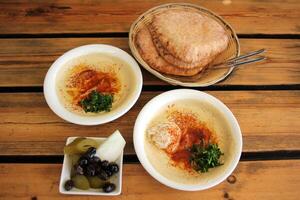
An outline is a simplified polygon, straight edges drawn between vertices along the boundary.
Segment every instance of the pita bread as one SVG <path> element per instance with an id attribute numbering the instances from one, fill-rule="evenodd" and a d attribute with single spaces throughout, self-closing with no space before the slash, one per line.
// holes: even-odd
<path id="1" fill-rule="evenodd" d="M 157 37 L 152 37 L 153 42 L 155 45 L 156 49 L 161 56 L 167 61 L 170 63 L 179 67 L 182 67 L 184 69 L 189 68 L 193 68 L 199 66 L 201 66 L 201 62 L 195 63 L 187 63 L 183 61 L 176 58 L 164 49 L 159 41 Z M 149 28 L 149 30 L 151 34 L 151 30 Z"/>
<path id="2" fill-rule="evenodd" d="M 228 38 L 223 27 L 215 21 L 199 13 L 182 9 L 177 9 L 175 10 L 167 10 L 153 16 L 152 22 L 150 25 L 151 34 L 154 39 L 156 47 L 159 51 L 160 55 L 167 61 L 175 65 L 178 64 L 178 60 L 191 65 L 188 66 L 205 66 L 217 55 L 226 49 L 228 42 Z M 164 51 L 160 50 L 164 48 Z"/>
<path id="3" fill-rule="evenodd" d="M 184 76 L 192 76 L 198 73 L 203 69 L 202 67 L 198 67 L 190 69 L 186 69 L 180 68 L 169 63 L 164 60 L 158 53 L 153 43 L 151 35 L 147 27 L 143 26 L 136 35 L 135 42 L 138 50 L 141 56 L 146 63 L 152 68 L 160 72 L 168 74 Z"/>

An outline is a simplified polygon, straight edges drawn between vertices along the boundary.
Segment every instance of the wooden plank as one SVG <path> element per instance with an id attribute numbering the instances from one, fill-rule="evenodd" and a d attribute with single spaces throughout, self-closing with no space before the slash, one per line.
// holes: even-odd
<path id="1" fill-rule="evenodd" d="M 132 135 L 133 127 L 136 118 L 142 107 L 153 97 L 161 92 L 143 92 L 138 101 L 130 111 L 120 118 L 108 124 L 95 126 L 81 126 L 72 124 L 65 121 L 56 116 L 48 107 L 41 93 L 15 93 L 8 94 L 4 93 L 0 94 L 0 155 L 62 155 L 63 146 L 67 137 L 72 136 L 107 136 L 117 129 L 121 131 L 128 142 L 125 149 L 125 154 L 134 154 Z M 243 134 L 244 146 L 243 144 L 243 152 L 275 151 L 280 150 L 300 150 L 300 91 L 214 91 L 209 93 L 215 96 L 224 102 L 232 111 L 239 121 Z"/>
<path id="2" fill-rule="evenodd" d="M 185 192 L 169 188 L 161 184 L 154 179 L 138 164 L 124 164 L 122 193 L 120 196 L 110 197 L 108 199 L 144 199 L 142 200 L 161 199 L 170 200 L 178 198 L 179 195 L 181 200 L 194 199 L 221 199 L 228 199 L 260 200 L 277 199 L 294 200 L 299 199 L 300 194 L 299 189 L 300 173 L 300 160 L 282 160 L 278 161 L 266 161 L 240 162 L 237 168 L 231 176 L 229 182 L 228 180 L 213 188 L 204 191 L 194 192 Z M 59 194 L 58 187 L 61 168 L 61 164 L 0 164 L 0 173 L 1 177 L 0 182 L 1 188 L 0 195 L 0 199 L 52 199 L 97 199 L 97 196 L 72 196 Z"/>
<path id="3" fill-rule="evenodd" d="M 100 43 L 113 45 L 123 49 L 129 53 L 128 40 L 124 38 L 54 38 L 52 39 L 4 39 L 0 40 L 0 86 L 42 86 L 44 77 L 48 69 L 54 61 L 58 57 L 68 50 L 75 47 L 87 44 Z M 241 39 L 241 48 L 243 53 L 263 48 L 267 48 L 267 54 L 268 60 L 258 64 L 254 64 L 242 67 L 237 70 L 226 80 L 218 84 L 221 85 L 279 85 L 300 84 L 300 40 L 278 39 Z M 143 69 L 144 85 L 166 85 L 168 84 L 160 80 L 144 70 Z"/>
<path id="4" fill-rule="evenodd" d="M 128 32 L 131 24 L 138 16 L 150 8 L 159 5 L 171 2 L 166 0 L 154 0 L 146 1 L 140 0 L 133 2 L 129 0 L 124 1 L 112 1 L 108 0 L 102 1 L 61 1 L 15 1 L 1 1 L 0 6 L 1 10 L 0 19 L 0 30 L 1 34 L 22 34 L 77 33 L 121 32 Z M 300 25 L 299 21 L 300 15 L 300 3 L 296 0 L 288 0 L 283 3 L 279 0 L 269 1 L 243 0 L 244 1 L 224 1 L 214 0 L 208 1 L 200 0 L 188 0 L 184 2 L 193 3 L 207 8 L 219 14 L 233 26 L 239 34 L 300 34 Z M 182 0 L 173 0 L 172 2 L 182 2 Z"/>

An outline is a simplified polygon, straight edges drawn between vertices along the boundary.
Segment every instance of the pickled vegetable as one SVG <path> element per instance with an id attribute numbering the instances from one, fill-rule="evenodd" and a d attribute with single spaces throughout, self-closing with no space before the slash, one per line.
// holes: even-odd
<path id="1" fill-rule="evenodd" d="M 105 182 L 106 181 L 101 180 L 99 177 L 95 176 L 89 176 L 87 177 L 91 188 L 102 188 L 104 186 Z"/>
<path id="2" fill-rule="evenodd" d="M 96 148 L 94 147 L 90 147 L 86 152 L 84 155 L 85 156 L 88 158 L 93 158 L 96 152 Z"/>
<path id="3" fill-rule="evenodd" d="M 79 160 L 81 156 L 78 154 L 73 154 L 71 155 L 70 156 L 71 164 L 73 165 L 77 164 L 77 163 Z"/>
<path id="4" fill-rule="evenodd" d="M 98 189 L 102 188 L 104 192 L 110 192 L 114 191 L 116 186 L 108 181 L 110 177 L 119 172 L 119 166 L 114 162 L 107 160 L 99 158 L 97 154 L 98 153 L 103 157 L 108 156 L 105 154 L 110 154 L 111 160 L 115 160 L 119 157 L 122 152 L 126 142 L 119 132 L 118 130 L 100 145 L 104 147 L 97 152 L 99 144 L 93 139 L 79 137 L 69 144 L 65 146 L 64 151 L 67 157 L 69 158 L 71 166 L 71 180 L 68 180 L 64 185 L 66 190 L 71 190 L 73 187 L 84 190 L 88 190 L 89 188 L 93 188 Z"/>
<path id="5" fill-rule="evenodd" d="M 79 165 L 75 165 L 74 168 L 75 174 L 84 175 L 84 168 L 83 167 Z"/>
<path id="6" fill-rule="evenodd" d="M 123 150 L 126 143 L 125 139 L 122 137 L 121 133 L 117 130 L 105 140 L 97 150 L 96 155 L 102 160 L 108 160 L 109 162 L 113 162 L 117 160 L 120 156 Z"/>
<path id="7" fill-rule="evenodd" d="M 74 184 L 72 180 L 67 180 L 69 181 L 66 181 L 64 186 L 65 190 L 70 191 L 74 186 Z"/>
<path id="8" fill-rule="evenodd" d="M 98 172 L 98 177 L 102 180 L 108 180 L 109 177 L 107 173 L 105 172 L 107 171 L 101 170 Z"/>
<path id="9" fill-rule="evenodd" d="M 86 190 L 90 188 L 89 182 L 87 178 L 83 175 L 76 175 L 71 179 L 73 182 L 75 187 L 79 189 Z"/>
<path id="10" fill-rule="evenodd" d="M 77 153 L 76 152 L 75 146 L 81 141 L 87 138 L 82 137 L 78 137 L 74 139 L 71 143 L 64 147 L 64 153 L 67 154 L 79 154 Z"/>
<path id="11" fill-rule="evenodd" d="M 111 183 L 107 183 L 103 186 L 103 190 L 105 193 L 109 193 L 115 190 L 116 186 L 115 184 Z"/>
<path id="12" fill-rule="evenodd" d="M 73 142 L 64 147 L 64 153 L 67 154 L 73 155 L 74 154 L 82 154 L 84 153 L 91 147 L 97 148 L 99 146 L 97 142 L 95 140 L 87 138 L 76 138 Z"/>
<path id="13" fill-rule="evenodd" d="M 75 176 L 76 174 L 76 170 L 74 166 L 73 167 L 72 165 L 70 174 L 71 178 Z"/>
<path id="14" fill-rule="evenodd" d="M 74 139 L 70 144 L 76 144 L 81 141 L 87 138 L 84 137 L 78 137 Z"/>
<path id="15" fill-rule="evenodd" d="M 118 172 L 119 170 L 119 166 L 115 163 L 110 163 L 108 167 L 108 170 L 112 172 L 114 174 Z"/>
<path id="16" fill-rule="evenodd" d="M 69 156 L 71 163 L 71 167 L 72 165 L 71 170 L 71 177 L 73 177 L 76 173 L 76 171 L 75 166 L 76 166 L 78 161 L 80 157 L 80 155 L 76 154 L 72 154 L 74 155 L 69 155 Z"/>

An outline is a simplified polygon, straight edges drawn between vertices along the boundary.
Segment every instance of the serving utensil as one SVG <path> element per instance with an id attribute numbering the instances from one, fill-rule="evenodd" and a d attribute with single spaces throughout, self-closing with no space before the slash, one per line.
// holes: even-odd
<path id="1" fill-rule="evenodd" d="M 188 84 L 191 83 L 196 83 L 204 79 L 204 77 L 208 77 L 215 72 L 219 73 L 225 70 L 232 71 L 236 68 L 242 65 L 258 62 L 266 59 L 266 57 L 264 56 L 260 56 L 252 58 L 250 57 L 256 56 L 266 51 L 265 49 L 261 49 L 259 50 L 250 52 L 246 54 L 238 56 L 235 57 L 215 65 L 213 64 L 209 66 L 198 74 L 190 77 L 182 77 L 180 81 L 184 81 L 186 87 L 187 86 L 192 86 Z M 220 79 L 224 79 L 230 74 L 228 73 L 224 73 L 223 75 L 221 74 L 220 73 L 221 77 Z"/>
<path id="2" fill-rule="evenodd" d="M 209 69 L 213 70 L 215 69 L 230 68 L 234 68 L 238 67 L 242 65 L 258 62 L 266 59 L 266 57 L 264 56 L 259 56 L 254 58 L 248 59 L 249 58 L 260 54 L 265 52 L 265 49 L 261 49 L 256 51 L 250 52 L 248 53 L 234 58 L 230 59 L 227 61 L 221 64 L 215 65 L 209 68 Z"/>

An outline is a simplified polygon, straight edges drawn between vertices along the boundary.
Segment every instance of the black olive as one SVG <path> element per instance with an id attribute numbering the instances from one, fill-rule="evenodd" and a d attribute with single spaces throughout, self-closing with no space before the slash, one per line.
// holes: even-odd
<path id="1" fill-rule="evenodd" d="M 85 156 L 86 156 L 90 158 L 91 158 L 95 155 L 96 151 L 96 148 L 95 147 L 91 147 L 86 151 Z"/>
<path id="2" fill-rule="evenodd" d="M 84 174 L 84 168 L 80 165 L 75 165 L 74 167 L 77 174 L 82 175 Z"/>
<path id="3" fill-rule="evenodd" d="M 106 160 L 105 160 L 101 162 L 101 166 L 104 170 L 105 169 L 109 166 L 109 162 Z"/>
<path id="4" fill-rule="evenodd" d="M 100 179 L 105 181 L 106 180 L 110 177 L 108 175 L 104 170 L 100 170 L 97 174 Z"/>
<path id="5" fill-rule="evenodd" d="M 110 163 L 108 169 L 114 174 L 118 172 L 119 170 L 119 166 L 115 163 Z"/>
<path id="6" fill-rule="evenodd" d="M 110 177 L 113 175 L 113 172 L 108 169 L 105 170 L 105 171 L 109 178 Z"/>
<path id="7" fill-rule="evenodd" d="M 95 156 L 91 158 L 91 162 L 94 163 L 100 163 L 101 165 L 101 161 L 99 157 Z"/>
<path id="8" fill-rule="evenodd" d="M 102 171 L 101 165 L 95 165 L 96 172 L 97 174 L 101 171 Z"/>
<path id="9" fill-rule="evenodd" d="M 86 169 L 86 175 L 89 176 L 95 176 L 96 174 L 96 170 L 94 166 L 92 165 L 88 165 Z"/>
<path id="10" fill-rule="evenodd" d="M 88 159 L 84 156 L 82 156 L 79 160 L 78 164 L 81 166 L 84 166 L 88 164 Z"/>
<path id="11" fill-rule="evenodd" d="M 109 193 L 115 190 L 116 187 L 115 184 L 111 183 L 107 183 L 103 186 L 103 190 L 105 193 Z"/>
<path id="12" fill-rule="evenodd" d="M 71 180 L 67 180 L 69 181 L 66 181 L 64 186 L 65 190 L 70 191 L 74 186 L 74 182 Z"/>

